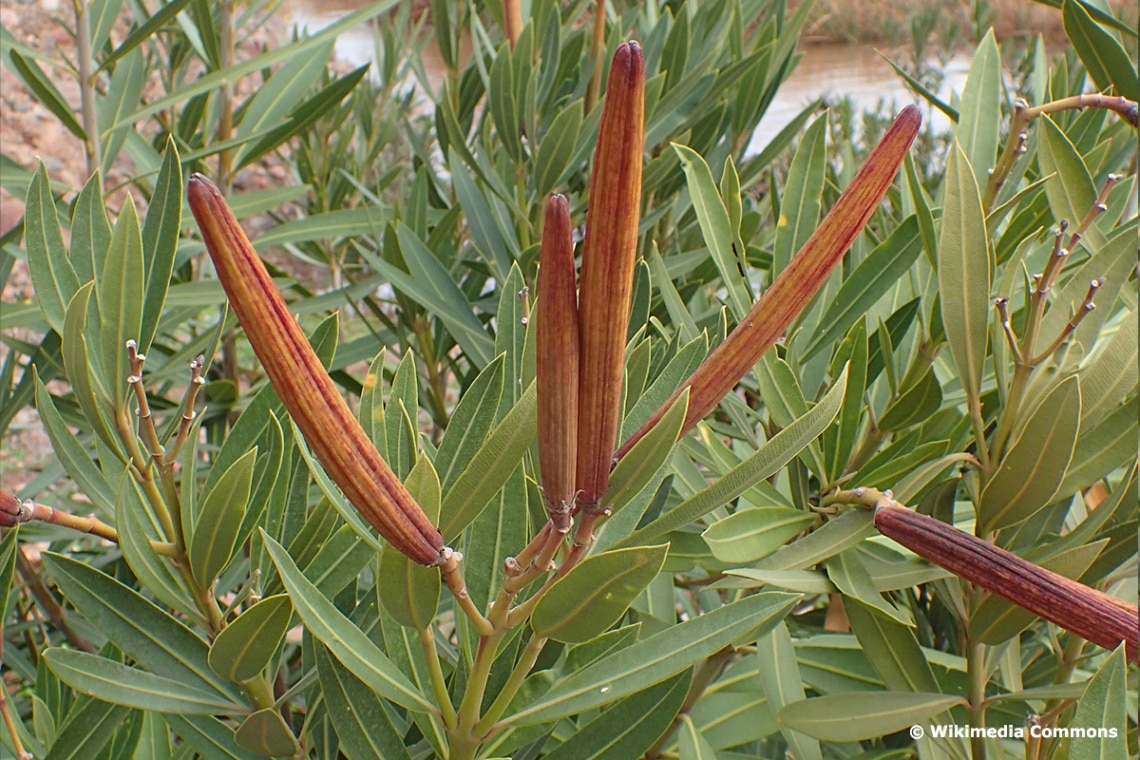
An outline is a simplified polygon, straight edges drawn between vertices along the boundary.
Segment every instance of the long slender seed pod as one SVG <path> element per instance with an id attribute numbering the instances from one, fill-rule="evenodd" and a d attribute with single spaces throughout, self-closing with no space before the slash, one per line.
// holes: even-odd
<path id="1" fill-rule="evenodd" d="M 914 512 L 901 506 L 879 505 L 874 510 L 874 524 L 880 532 L 925 558 L 961 577 L 1051 622 L 1104 648 L 1115 649 L 1123 640 L 1128 660 L 1137 661 L 1140 626 L 1136 607 L 1029 562 L 1009 552 L 932 517 Z"/>
<path id="2" fill-rule="evenodd" d="M 619 46 L 613 58 L 606 91 L 591 180 L 581 275 L 579 308 L 581 331 L 581 348 L 577 472 L 578 506 L 589 513 L 603 509 L 599 502 L 607 488 L 619 424 L 624 357 L 637 247 L 644 140 L 644 62 L 641 49 L 635 41 Z"/>
<path id="3" fill-rule="evenodd" d="M 385 539 L 410 558 L 424 565 L 440 565 L 446 553 L 442 536 L 375 449 L 320 362 L 218 189 L 206 178 L 195 173 L 189 181 L 187 197 L 220 280 L 249 341 L 287 411 L 298 426 L 311 449 L 350 502 Z"/>
<path id="4" fill-rule="evenodd" d="M 903 109 L 814 233 L 744 318 L 693 374 L 618 450 L 615 457 L 620 458 L 656 424 L 684 388 L 690 388 L 689 406 L 682 434 L 690 430 L 720 402 L 775 342 L 817 293 L 871 217 L 891 184 L 921 124 L 921 112 L 912 104 Z"/>
<path id="5" fill-rule="evenodd" d="M 535 320 L 538 439 L 539 458 L 546 509 L 557 530 L 562 533 L 568 531 L 575 498 L 578 425 L 579 333 L 576 280 L 571 222 L 568 202 L 562 195 L 553 195 L 547 203 L 540 256 L 539 297 Z"/>

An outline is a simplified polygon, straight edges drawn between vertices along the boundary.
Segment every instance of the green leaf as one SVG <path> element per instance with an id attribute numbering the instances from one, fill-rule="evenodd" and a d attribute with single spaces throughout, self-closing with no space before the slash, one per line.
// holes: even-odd
<path id="1" fill-rule="evenodd" d="M 140 104 L 146 77 L 146 59 L 140 50 L 127 55 L 114 69 L 105 96 L 96 100 L 96 108 L 98 128 L 102 134 L 100 147 L 102 152 L 100 170 L 104 177 L 112 169 L 134 125 L 125 117 Z M 113 124 L 123 124 L 113 130 L 108 129 Z"/>
<path id="2" fill-rule="evenodd" d="M 107 216 L 105 201 L 102 190 L 102 175 L 96 171 L 88 180 L 75 202 L 72 215 L 69 260 L 76 272 L 79 281 L 88 282 L 95 278 L 97 272 L 101 272 L 111 237 L 111 226 Z"/>
<path id="3" fill-rule="evenodd" d="M 620 699 L 676 674 L 734 642 L 757 637 L 770 626 L 784 617 L 801 597 L 778 592 L 765 592 L 726 605 L 681 624 L 673 626 L 595 662 L 554 685 L 552 689 L 519 711 L 503 719 L 502 725 L 527 725 L 546 722 L 585 711 Z"/>
<path id="4" fill-rule="evenodd" d="M 876 614 L 883 615 L 892 620 L 903 625 L 912 626 L 914 622 L 909 610 L 897 608 L 881 596 L 867 570 L 860 561 L 860 556 L 856 551 L 848 549 L 828 559 L 826 565 L 829 577 L 845 596 L 859 601 Z"/>
<path id="5" fill-rule="evenodd" d="M 1070 725 L 1075 728 L 1097 729 L 1102 728 L 1114 731 L 1115 736 L 1074 737 L 1069 741 L 1069 760 L 1123 760 L 1129 757 L 1126 706 L 1128 702 L 1127 667 L 1123 644 L 1106 659 L 1097 672 L 1088 682 L 1083 695 L 1077 701 L 1077 708 Z"/>
<path id="6" fill-rule="evenodd" d="M 129 708 L 90 698 L 83 698 L 73 705 L 68 713 L 66 722 L 62 725 L 49 751 L 44 756 L 44 760 L 87 760 L 98 755 L 116 731 L 131 715 L 133 711 Z"/>
<path id="7" fill-rule="evenodd" d="M 1072 375 L 1055 387 L 1029 416 L 1020 435 L 1003 458 L 998 468 L 983 490 L 978 508 L 981 531 L 987 533 L 1028 519 L 1049 503 L 1062 483 L 1075 448 L 1080 420 L 1081 396 L 1078 379 Z"/>
<path id="8" fill-rule="evenodd" d="M 60 679 L 76 690 L 104 701 L 135 708 L 165 713 L 188 714 L 223 714 L 243 711 L 242 706 L 226 699 L 215 690 L 201 690 L 181 681 L 153 674 L 90 653 L 53 647 L 48 649 L 44 654 L 48 664 Z"/>
<path id="9" fill-rule="evenodd" d="M 350 672 L 378 694 L 412 711 L 430 713 L 435 709 L 432 705 L 379 648 L 304 576 L 282 546 L 262 531 L 262 538 L 288 592 L 296 611 L 311 634 L 325 645 Z"/>
<path id="10" fill-rule="evenodd" d="M 267 666 L 284 640 L 293 612 L 289 598 L 283 594 L 262 599 L 245 610 L 219 633 L 210 648 L 208 657 L 211 668 L 219 675 L 231 681 L 238 682 L 252 679 Z"/>
<path id="11" fill-rule="evenodd" d="M 58 554 L 44 553 L 45 564 L 63 593 L 79 612 L 126 654 L 152 673 L 158 673 L 200 691 L 215 691 L 235 702 L 242 700 L 235 687 L 214 674 L 208 663 L 208 648 L 205 642 L 181 622 L 120 582 L 81 562 Z"/>
<path id="12" fill-rule="evenodd" d="M 384 412 L 387 458 L 386 460 L 397 477 L 403 478 L 409 473 L 416 459 L 419 441 L 416 427 L 412 420 L 419 410 L 418 389 L 418 381 L 414 353 L 409 348 L 402 358 L 393 377 L 392 384 Z"/>
<path id="13" fill-rule="evenodd" d="M 7 530 L 0 543 L 0 609 L 7 610 L 7 606 L 13 586 L 12 581 L 14 575 L 17 546 L 18 526 Z M 2 632 L 2 622 L 0 622 L 0 632 Z"/>
<path id="14" fill-rule="evenodd" d="M 955 137 L 974 172 L 976 183 L 983 185 L 988 177 L 988 171 L 995 165 L 1001 115 L 1000 100 L 1003 93 L 1001 78 L 1001 56 L 991 27 L 976 48 L 962 92 L 959 110 L 958 126 Z"/>
<path id="15" fill-rule="evenodd" d="M 1120 406 L 1089 431 L 1083 427 L 1063 482 L 1058 491 L 1059 494 L 1074 493 L 1089 487 L 1112 472 L 1136 454 L 1137 421 L 1140 416 L 1140 399 L 1134 395 L 1128 402 Z M 1087 397 L 1082 385 L 1082 399 Z"/>
<path id="16" fill-rule="evenodd" d="M 678 439 L 687 411 L 689 392 L 687 387 L 653 428 L 631 448 L 629 452 L 619 460 L 611 473 L 608 491 L 602 501 L 615 513 L 627 504 L 654 480 L 655 476 L 668 461 Z"/>
<path id="17" fill-rule="evenodd" d="M 243 721 L 234 733 L 234 739 L 239 746 L 263 756 L 272 757 L 293 757 L 299 754 L 301 750 L 300 745 L 282 716 L 279 708 L 272 706 L 255 712 Z"/>
<path id="18" fill-rule="evenodd" d="M 175 734 L 204 758 L 231 758 L 235 760 L 255 760 L 258 756 L 241 747 L 236 743 L 233 730 L 216 718 L 209 716 L 168 714 L 163 717 Z"/>
<path id="19" fill-rule="evenodd" d="M 25 199 L 24 232 L 29 273 L 36 296 L 36 300 L 45 319 L 55 331 L 64 334 L 65 311 L 81 285 L 63 242 L 57 210 L 44 163 L 39 160 Z"/>
<path id="20" fill-rule="evenodd" d="M 1133 309 L 1120 323 L 1119 327 L 1102 351 L 1092 360 L 1091 364 L 1083 368 L 1080 377 L 1082 404 L 1082 438 L 1087 426 L 1098 424 L 1101 420 L 1119 409 L 1117 405 L 1135 390 L 1140 374 L 1138 370 L 1138 339 L 1140 335 L 1140 325 L 1137 318 L 1140 311 Z"/>
<path id="21" fill-rule="evenodd" d="M 1077 149 L 1052 118 L 1047 115 L 1039 121 L 1037 153 L 1042 173 L 1048 177 L 1045 186 L 1046 196 L 1055 219 L 1066 219 L 1074 222 L 1083 218 L 1096 201 L 1097 191 L 1089 170 Z M 1084 247 L 1099 250 L 1105 242 L 1104 234 L 1095 223 L 1086 229 Z"/>
<path id="22" fill-rule="evenodd" d="M 558 744 L 550 753 L 545 755 L 543 760 L 622 760 L 643 755 L 668 728 L 676 716 L 690 687 L 691 675 L 684 672 L 607 707 L 595 718 L 577 728 L 576 732 Z"/>
<path id="23" fill-rule="evenodd" d="M 441 577 L 438 568 L 421 566 L 390 545 L 385 545 L 380 555 L 376 589 L 379 601 L 394 619 L 402 625 L 422 631 L 429 627 L 435 615 L 441 590 Z M 404 482 L 408 491 L 433 523 L 438 520 L 440 505 L 440 482 L 430 460 L 422 453 Z"/>
<path id="24" fill-rule="evenodd" d="M 685 146 L 673 143 L 673 148 L 677 153 L 686 176 L 690 198 L 706 245 L 726 288 L 735 319 L 743 319 L 751 307 L 751 299 L 739 268 L 736 255 L 732 251 L 734 235 L 727 212 L 707 163 L 697 152 Z"/>
<path id="25" fill-rule="evenodd" d="M 517 466 L 536 435 L 535 419 L 536 409 L 536 387 L 533 381 L 515 405 L 491 432 L 467 464 L 452 486 L 443 496 L 440 525 L 445 541 L 453 541 L 466 526 L 470 524 L 486 506 L 490 499 L 505 483 Z"/>
<path id="26" fill-rule="evenodd" d="M 188 557 L 191 570 L 200 587 L 209 588 L 233 556 L 237 537 L 246 511 L 250 495 L 254 466 L 257 460 L 257 449 L 252 449 L 232 464 L 216 482 L 213 488 L 202 497 L 192 536 L 188 537 Z"/>
<path id="27" fill-rule="evenodd" d="M 238 136 L 249 139 L 280 123 L 300 102 L 325 71 L 327 63 L 334 49 L 334 40 L 329 39 L 303 55 L 290 58 L 260 87 L 255 91 L 245 106 L 237 132 Z M 248 143 L 237 150 L 233 160 L 235 165 L 243 166 L 252 146 Z"/>
<path id="28" fill-rule="evenodd" d="M 879 430 L 893 432 L 922 423 L 942 407 L 942 389 L 931 366 L 923 375 L 908 388 L 904 388 L 898 398 L 888 406 L 879 419 Z"/>
<path id="29" fill-rule="evenodd" d="M 954 363 L 970 404 L 980 404 L 981 377 L 986 351 L 990 308 L 991 263 L 987 231 L 978 188 L 971 165 L 963 149 L 956 144 L 951 150 L 946 177 L 946 190 L 938 254 L 938 278 L 942 320 Z"/>
<path id="30" fill-rule="evenodd" d="M 668 545 L 613 550 L 595 555 L 577 565 L 550 587 L 537 602 L 529 622 L 537 635 L 568 643 L 579 643 L 588 641 L 606 630 L 621 618 L 635 598 L 640 595 L 661 570 L 668 552 Z"/>
<path id="31" fill-rule="evenodd" d="M 453 412 L 433 463 L 444 491 L 448 491 L 463 470 L 464 465 L 469 462 L 486 438 L 494 423 L 503 393 L 505 360 L 500 356 L 483 369 L 462 395 Z"/>
<path id="32" fill-rule="evenodd" d="M 292 110 L 288 119 L 262 133 L 259 138 L 242 147 L 242 161 L 237 166 L 238 170 L 247 166 L 304 131 L 322 118 L 326 116 L 352 92 L 367 73 L 370 65 L 365 64 L 322 87 L 311 97 L 295 106 Z"/>
<path id="33" fill-rule="evenodd" d="M 919 644 L 911 624 L 897 621 L 870 608 L 856 599 L 846 599 L 844 605 L 851 627 L 864 653 L 889 690 L 900 692 L 936 692 L 939 687 L 930 665 Z"/>
<path id="34" fill-rule="evenodd" d="M 804 415 L 775 435 L 754 453 L 714 483 L 636 532 L 618 545 L 623 546 L 642 544 L 686 525 L 702 517 L 717 507 L 726 504 L 759 482 L 777 472 L 825 430 L 835 418 L 843 402 L 847 373 L 846 367 L 821 401 Z"/>
<path id="35" fill-rule="evenodd" d="M 717 760 L 716 751 L 698 729 L 691 716 L 684 714 L 679 733 L 679 760 Z"/>
<path id="36" fill-rule="evenodd" d="M 381 699 L 370 688 L 351 673 L 324 647 L 316 647 L 315 658 L 323 696 L 328 706 L 328 714 L 335 728 L 341 751 L 351 760 L 373 760 L 377 758 L 410 758 L 400 732 L 394 727 Z"/>
<path id="37" fill-rule="evenodd" d="M 98 351 L 103 369 L 103 381 L 116 407 L 124 405 L 128 389 L 127 377 L 131 374 L 125 342 L 140 337 L 144 294 L 144 263 L 139 222 L 133 200 L 128 195 L 114 228 L 100 280 L 96 282 L 96 295 L 100 323 Z"/>
<path id="38" fill-rule="evenodd" d="M 871 307 L 896 286 L 898 282 L 915 262 L 924 245 L 916 216 L 910 216 L 868 254 L 844 280 L 833 300 L 829 304 L 806 348 L 800 353 L 801 361 L 806 361 L 844 335 L 859 318 L 870 311 Z"/>
<path id="39" fill-rule="evenodd" d="M 379 0 L 339 18 L 313 35 L 242 61 L 224 69 L 214 70 L 209 73 L 184 83 L 170 94 L 148 102 L 127 117 L 129 123 L 141 122 L 148 117 L 176 106 L 199 94 L 211 92 L 250 74 L 284 61 L 307 55 L 344 31 L 355 28 L 369 19 L 382 14 L 397 4 L 397 0 Z M 122 124 L 113 124 L 110 129 L 118 128 Z"/>
<path id="40" fill-rule="evenodd" d="M 539 503 L 541 498 L 528 484 L 524 467 L 517 465 L 505 484 L 480 513 L 464 534 L 464 572 L 470 597 L 478 609 L 485 609 L 494 598 L 504 579 L 505 562 L 532 538 L 530 514 L 527 503 Z"/>
<path id="41" fill-rule="evenodd" d="M 773 552 L 816 521 L 815 516 L 798 509 L 780 506 L 763 507 L 742 509 L 715 523 L 703 532 L 702 536 L 716 558 L 721 562 L 737 564 L 750 563 Z"/>
<path id="42" fill-rule="evenodd" d="M 954 706 L 965 704 L 963 697 L 929 693 L 879 692 L 846 692 L 809 699 L 787 705 L 778 712 L 777 720 L 782 724 L 820 740 L 842 742 L 853 742 L 885 736 L 925 721 Z"/>
<path id="43" fill-rule="evenodd" d="M 773 261 L 771 274 L 773 278 L 784 270 L 794 255 L 808 239 L 819 223 L 827 160 L 825 149 L 825 140 L 828 129 L 828 114 L 825 110 L 805 131 L 788 170 L 787 182 L 780 207 L 780 216 L 776 223 L 776 235 L 773 247 Z"/>
<path id="44" fill-rule="evenodd" d="M 86 142 L 86 134 L 69 105 L 51 80 L 34 61 L 28 60 L 13 48 L 9 53 L 9 60 L 22 81 L 41 103 L 59 120 L 62 125 L 82 142 Z"/>
<path id="45" fill-rule="evenodd" d="M 583 121 L 583 104 L 581 99 L 577 99 L 559 111 L 542 137 L 536 157 L 534 182 L 538 197 L 543 198 L 550 192 L 571 167 L 570 161 Z"/>
<path id="46" fill-rule="evenodd" d="M 755 567 L 759 570 L 799 570 L 810 567 L 855 545 L 874 532 L 871 512 L 857 509 L 845 512 L 838 517 L 827 522 L 820 528 L 760 560 Z"/>
<path id="47" fill-rule="evenodd" d="M 35 390 L 36 408 L 42 424 L 50 439 L 53 453 L 84 494 L 89 497 L 100 512 L 110 513 L 114 511 L 115 499 L 111 486 L 81 440 L 73 434 L 56 407 L 52 397 L 37 375 L 35 379 Z"/>
<path id="48" fill-rule="evenodd" d="M 197 612 L 197 607 L 181 575 L 168 559 L 156 553 L 153 542 L 170 542 L 160 522 L 145 498 L 137 481 L 128 473 L 124 473 L 119 485 L 118 497 L 115 512 L 120 547 L 127 564 L 140 582 L 163 605 L 191 617 Z M 196 425 L 192 430 L 192 434 L 198 430 Z"/>
<path id="49" fill-rule="evenodd" d="M 769 708 L 776 712 L 785 705 L 805 699 L 805 692 L 792 640 L 786 624 L 781 624 L 757 641 L 757 657 L 761 665 L 759 673 Z M 781 731 L 789 745 L 789 749 L 798 760 L 822 760 L 822 753 L 817 741 L 805 735 L 782 727 Z"/>
<path id="50" fill-rule="evenodd" d="M 133 28 L 114 51 L 107 55 L 100 58 L 96 73 L 108 67 L 123 56 L 140 45 L 144 40 L 148 40 L 158 30 L 174 19 L 192 0 L 172 0 L 172 2 L 165 4 L 152 15 L 142 24 Z"/>
<path id="51" fill-rule="evenodd" d="M 143 304 L 140 335 L 138 340 L 140 352 L 146 353 L 156 333 L 165 302 L 178 244 L 181 225 L 182 199 L 184 187 L 179 156 L 173 137 L 169 137 L 165 148 L 162 166 L 156 179 L 142 230 L 142 247 L 146 269 L 145 295 Z"/>
<path id="52" fill-rule="evenodd" d="M 1137 78 L 1136 65 L 1129 59 L 1129 55 L 1117 39 L 1094 21 L 1083 3 L 1072 0 L 1065 0 L 1062 5 L 1062 17 L 1066 35 L 1099 91 L 1105 92 L 1114 86 L 1117 94 L 1134 101 L 1140 99 L 1140 83 Z"/>

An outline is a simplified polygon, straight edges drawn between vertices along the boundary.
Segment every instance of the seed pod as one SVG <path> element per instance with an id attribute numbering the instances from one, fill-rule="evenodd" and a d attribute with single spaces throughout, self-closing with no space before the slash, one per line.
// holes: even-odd
<path id="1" fill-rule="evenodd" d="M 635 41 L 618 46 L 611 65 L 591 179 L 581 275 L 579 306 L 581 333 L 577 475 L 578 505 L 589 513 L 601 511 L 600 500 L 607 489 L 619 424 L 625 346 L 637 249 L 644 139 L 644 62 L 641 49 Z"/>
<path id="2" fill-rule="evenodd" d="M 1106 649 L 1114 649 L 1124 640 L 1128 660 L 1137 661 L 1140 626 L 1136 607 L 1027 561 L 1007 551 L 934 518 L 899 506 L 881 505 L 875 508 L 874 523 L 880 532 L 954 574 Z"/>
<path id="3" fill-rule="evenodd" d="M 568 531 L 574 503 L 577 453 L 579 362 L 579 331 L 572 229 L 567 200 L 562 195 L 553 195 L 547 203 L 540 258 L 538 310 L 535 318 L 536 340 L 536 373 L 539 458 L 546 509 L 559 533 Z"/>
<path id="4" fill-rule="evenodd" d="M 721 401 L 776 341 L 821 288 L 875 211 L 890 185 L 921 124 L 921 112 L 912 104 L 902 110 L 846 189 L 809 239 L 746 316 L 684 384 L 621 446 L 616 455 L 620 458 L 657 423 L 685 387 L 690 387 L 690 400 L 682 434 L 689 431 Z"/>
<path id="5" fill-rule="evenodd" d="M 249 341 L 286 410 L 299 427 L 310 448 L 349 501 L 390 544 L 424 566 L 441 564 L 444 547 L 442 536 L 375 449 L 320 362 L 218 189 L 206 178 L 195 173 L 189 181 L 188 193 L 190 205 L 223 287 Z"/>

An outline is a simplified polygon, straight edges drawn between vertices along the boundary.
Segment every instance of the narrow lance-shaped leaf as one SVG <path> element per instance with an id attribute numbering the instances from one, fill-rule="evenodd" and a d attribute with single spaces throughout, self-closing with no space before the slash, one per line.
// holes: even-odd
<path id="1" fill-rule="evenodd" d="M 570 528 L 570 515 L 574 507 L 578 433 L 579 332 L 573 245 L 568 202 L 562 195 L 555 195 L 548 201 L 541 248 L 538 310 L 535 317 L 538 420 L 538 445 L 544 498 L 547 511 L 559 531 L 564 532 Z"/>
<path id="2" fill-rule="evenodd" d="M 189 201 L 226 293 L 257 355 L 278 394 L 317 457 L 351 503 L 381 535 L 401 551 L 426 566 L 440 563 L 445 552 L 442 537 L 371 443 L 318 359 L 218 189 L 201 175 L 194 175 L 189 182 Z"/>
<path id="3" fill-rule="evenodd" d="M 884 196 L 921 124 L 921 113 L 916 106 L 904 108 L 815 232 L 741 322 L 682 386 L 691 388 L 689 407 L 682 434 L 693 428 L 697 422 L 710 412 L 753 366 L 811 300 L 866 224 Z M 622 456 L 655 425 L 672 403 L 675 393 L 645 424 L 620 446 L 615 456 Z"/>
<path id="4" fill-rule="evenodd" d="M 599 510 L 599 502 L 607 489 L 619 424 L 624 356 L 635 265 L 640 205 L 644 135 L 644 62 L 640 47 L 632 41 L 617 48 L 610 71 L 592 175 L 582 267 L 580 307 L 581 345 L 577 474 L 580 507 L 588 512 Z"/>

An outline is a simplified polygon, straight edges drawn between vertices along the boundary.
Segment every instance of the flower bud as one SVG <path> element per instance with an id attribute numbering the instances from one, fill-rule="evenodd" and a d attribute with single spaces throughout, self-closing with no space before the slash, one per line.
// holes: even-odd
<path id="1" fill-rule="evenodd" d="M 363 517 L 395 548 L 423 565 L 439 565 L 444 548 L 443 538 L 376 450 L 330 379 L 217 187 L 197 173 L 189 181 L 188 193 L 190 206 L 231 305 L 281 401 L 325 470 Z"/>

